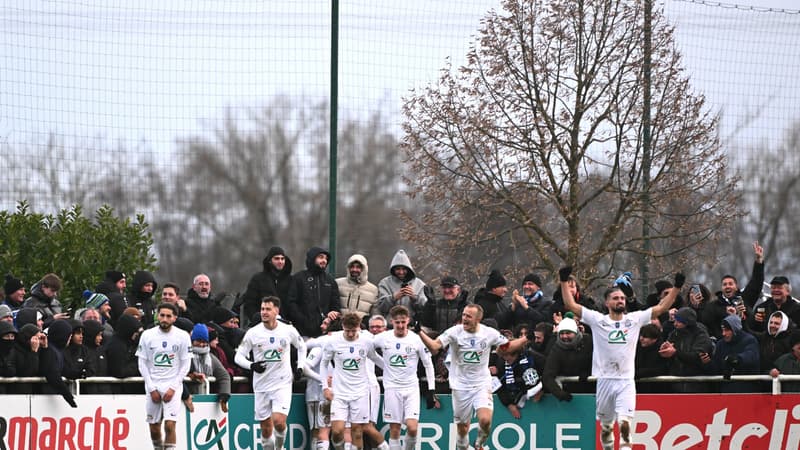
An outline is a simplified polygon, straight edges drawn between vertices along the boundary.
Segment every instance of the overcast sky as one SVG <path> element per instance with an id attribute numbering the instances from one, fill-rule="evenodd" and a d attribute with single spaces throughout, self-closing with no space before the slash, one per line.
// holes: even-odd
<path id="1" fill-rule="evenodd" d="M 102 0 L 71 1 L 11 0 L 3 2 L 0 32 L 0 142 L 14 147 L 45 138 L 51 131 L 78 140 L 114 141 L 132 147 L 143 141 L 159 151 L 169 152 L 177 139 L 205 132 L 231 108 L 257 107 L 278 94 L 326 99 L 329 91 L 329 54 L 330 18 L 329 1 L 272 2 L 243 0 L 198 1 L 192 0 L 113 2 Z M 711 8 L 682 1 L 658 1 L 677 28 L 677 39 L 696 88 L 707 94 L 712 107 L 723 111 L 723 134 L 735 137 L 735 148 L 778 137 L 780 129 L 800 117 L 797 76 L 800 71 L 800 14 L 753 13 L 730 8 Z M 484 12 L 498 2 L 482 0 L 388 2 L 377 12 L 372 1 L 341 1 L 340 86 L 340 115 L 347 117 L 365 117 L 378 106 L 391 114 L 398 114 L 401 96 L 411 87 L 433 81 L 449 56 L 455 65 L 460 64 Z M 745 7 L 798 8 L 797 2 L 772 0 L 730 0 Z M 741 126 L 742 117 L 762 106 L 768 106 L 755 122 Z M 759 23 L 753 33 L 742 36 L 737 27 Z"/>

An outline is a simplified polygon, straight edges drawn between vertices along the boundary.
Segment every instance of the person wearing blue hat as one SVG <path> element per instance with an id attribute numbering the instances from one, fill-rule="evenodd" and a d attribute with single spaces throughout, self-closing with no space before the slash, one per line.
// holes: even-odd
<path id="1" fill-rule="evenodd" d="M 200 384 L 204 383 L 207 377 L 214 377 L 217 395 L 221 410 L 226 413 L 228 412 L 228 401 L 230 397 L 231 387 L 231 381 L 230 376 L 225 368 L 216 356 L 210 352 L 209 341 L 209 332 L 206 324 L 195 324 L 191 332 L 192 352 L 192 356 L 190 368 L 188 376 L 194 383 L 189 383 L 189 394 L 200 393 Z M 184 402 L 191 413 L 194 409 L 190 395 Z"/>

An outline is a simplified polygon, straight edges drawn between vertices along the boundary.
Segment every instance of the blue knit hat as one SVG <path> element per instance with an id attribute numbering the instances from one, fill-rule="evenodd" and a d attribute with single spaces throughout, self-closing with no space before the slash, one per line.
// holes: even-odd
<path id="1" fill-rule="evenodd" d="M 202 341 L 209 342 L 209 336 L 208 329 L 205 324 L 199 323 L 201 324 L 196 324 L 192 330 L 191 337 L 191 341 L 197 340 Z"/>
<path id="2" fill-rule="evenodd" d="M 109 298 L 105 295 L 101 293 L 94 293 L 87 298 L 86 303 L 86 307 L 89 308 L 99 309 L 103 305 L 109 302 Z"/>

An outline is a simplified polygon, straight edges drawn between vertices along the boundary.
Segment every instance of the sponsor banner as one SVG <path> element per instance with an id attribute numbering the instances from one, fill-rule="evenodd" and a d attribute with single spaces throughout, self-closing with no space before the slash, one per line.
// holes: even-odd
<path id="1" fill-rule="evenodd" d="M 145 420 L 145 396 L 141 395 L 83 395 L 76 397 L 78 408 L 73 409 L 58 395 L 5 395 L 0 403 L 0 450 L 137 450 L 151 448 L 149 430 Z M 513 418 L 496 397 L 492 433 L 487 444 L 491 450 L 580 450 L 594 448 L 595 439 L 594 395 L 575 395 L 571 402 L 560 402 L 546 395 L 541 402 L 526 405 L 519 420 Z M 229 399 L 229 413 L 222 413 L 214 395 L 194 395 L 195 413 L 184 412 L 177 420 L 177 448 L 193 450 L 261 450 L 260 425 L 253 418 L 253 394 L 235 394 Z M 422 411 L 419 427 L 418 450 L 450 450 L 455 447 L 456 427 L 452 420 L 451 396 L 441 395 L 442 409 Z M 285 450 L 309 450 L 310 436 L 307 430 L 305 403 L 303 395 L 293 395 Z M 469 439 L 475 440 L 477 424 L 473 423 Z M 387 437 L 389 426 L 381 423 L 379 427 Z"/>
<path id="2" fill-rule="evenodd" d="M 742 449 L 769 450 L 800 449 L 800 394 L 771 395 L 767 394 L 677 394 L 665 395 L 637 395 L 637 409 L 633 436 L 634 450 L 738 450 Z"/>

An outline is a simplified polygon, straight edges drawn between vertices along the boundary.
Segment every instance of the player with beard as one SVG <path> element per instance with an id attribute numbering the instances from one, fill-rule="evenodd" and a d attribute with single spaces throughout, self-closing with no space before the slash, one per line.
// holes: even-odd
<path id="1" fill-rule="evenodd" d="M 281 299 L 275 296 L 267 296 L 262 299 L 260 308 L 261 324 L 254 326 L 247 331 L 235 355 L 235 364 L 253 371 L 253 385 L 255 413 L 254 418 L 260 422 L 262 445 L 265 450 L 282 449 L 286 435 L 286 421 L 291 407 L 293 376 L 301 376 L 306 358 L 306 345 L 295 327 L 277 320 L 280 313 Z M 290 360 L 290 349 L 293 345 L 297 351 L 297 367 L 295 374 L 292 370 Z M 251 353 L 253 360 L 249 360 Z"/>
<path id="2" fill-rule="evenodd" d="M 178 318 L 178 308 L 173 304 L 161 303 L 157 309 L 158 326 L 142 332 L 137 352 L 139 370 L 143 378 L 147 395 L 145 408 L 154 450 L 174 450 L 176 446 L 176 421 L 181 408 L 181 398 L 184 377 L 188 374 L 192 357 L 190 336 L 187 332 L 172 326 Z M 164 424 L 164 439 L 162 442 L 162 420 Z"/>
<path id="3" fill-rule="evenodd" d="M 631 450 L 631 423 L 635 412 L 636 388 L 634 380 L 636 349 L 640 328 L 670 309 L 686 279 L 682 273 L 676 274 L 674 285 L 670 292 L 655 305 L 645 310 L 626 313 L 626 296 L 619 286 L 610 287 L 604 294 L 605 304 L 609 312 L 607 315 L 583 307 L 575 301 L 570 288 L 571 267 L 564 267 L 559 270 L 562 297 L 566 309 L 581 317 L 582 322 L 591 327 L 594 350 L 592 360 L 592 375 L 597 378 L 596 413 L 601 425 L 601 443 L 604 450 L 614 449 L 614 438 L 613 429 L 615 421 L 619 422 L 620 436 L 620 450 Z"/>

